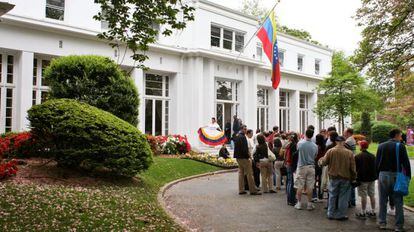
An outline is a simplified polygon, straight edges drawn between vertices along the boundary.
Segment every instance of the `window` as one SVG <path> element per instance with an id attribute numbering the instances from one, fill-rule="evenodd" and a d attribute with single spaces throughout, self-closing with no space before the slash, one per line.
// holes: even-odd
<path id="1" fill-rule="evenodd" d="M 63 21 L 64 19 L 64 13 L 65 1 L 63 0 L 46 0 L 46 17 L 49 18 Z"/>
<path id="2" fill-rule="evenodd" d="M 242 52 L 244 48 L 244 34 L 240 33 L 241 32 L 236 32 L 235 35 L 235 41 L 236 39 L 235 46 L 235 50 L 239 52 Z"/>
<path id="3" fill-rule="evenodd" d="M 320 74 L 320 60 L 316 59 L 315 60 L 315 74 L 318 75 Z"/>
<path id="4" fill-rule="evenodd" d="M 260 43 L 257 43 L 256 50 L 256 54 L 258 59 L 261 60 L 262 60 L 263 54 L 263 52 L 262 43 L 258 42 Z"/>
<path id="5" fill-rule="evenodd" d="M 297 67 L 298 71 L 303 71 L 303 57 L 302 55 L 298 55 L 297 62 Z"/>
<path id="6" fill-rule="evenodd" d="M 49 89 L 48 84 L 45 78 L 44 77 L 44 73 L 45 69 L 49 66 L 51 60 L 39 58 L 34 58 L 33 63 L 33 84 L 32 101 L 32 105 L 40 104 L 47 100 L 48 99 L 48 95 Z"/>
<path id="7" fill-rule="evenodd" d="M 13 130 L 13 117 L 15 113 L 14 110 L 15 93 L 14 88 L 15 88 L 14 71 L 14 64 L 15 64 L 13 55 L 4 54 L 0 54 L 0 133 L 9 132 Z"/>
<path id="8" fill-rule="evenodd" d="M 233 82 L 227 81 L 217 81 L 217 90 L 216 88 L 217 95 L 217 99 L 220 100 L 229 100 L 229 101 L 233 100 L 233 90 L 232 92 L 233 86 Z"/>
<path id="9" fill-rule="evenodd" d="M 169 110 L 170 106 L 169 91 L 169 76 L 160 75 L 147 73 L 145 76 L 145 133 L 155 135 L 168 135 L 169 131 Z"/>
<path id="10" fill-rule="evenodd" d="M 268 129 L 269 121 L 269 98 L 268 89 L 260 88 L 258 88 L 257 93 L 257 106 L 258 104 L 257 111 L 257 128 L 261 130 L 261 131 L 265 131 Z"/>
<path id="11" fill-rule="evenodd" d="M 225 29 L 223 31 L 223 48 L 227 49 L 232 50 L 233 38 L 233 31 Z"/>
<path id="12" fill-rule="evenodd" d="M 243 52 L 245 40 L 244 42 L 244 38 L 245 34 L 231 29 L 219 27 L 221 26 L 211 25 L 211 41 L 210 43 L 212 47 L 216 47 L 223 48 L 228 50 L 232 50 L 240 52 Z"/>
<path id="13" fill-rule="evenodd" d="M 279 51 L 279 55 L 278 53 L 279 57 L 279 63 L 282 68 L 284 65 L 284 61 L 285 51 Z"/>
<path id="14" fill-rule="evenodd" d="M 304 134 L 306 130 L 308 125 L 309 115 L 309 111 L 308 107 L 309 101 L 309 95 L 302 93 L 301 92 L 299 100 L 300 124 L 300 131 L 303 135 Z"/>
<path id="15" fill-rule="evenodd" d="M 286 91 L 280 90 L 279 95 L 279 120 L 280 130 L 285 131 L 289 131 L 290 129 L 290 93 Z"/>
<path id="16" fill-rule="evenodd" d="M 218 47 L 220 47 L 221 33 L 221 28 L 217 27 L 212 25 L 211 28 L 211 46 Z"/>

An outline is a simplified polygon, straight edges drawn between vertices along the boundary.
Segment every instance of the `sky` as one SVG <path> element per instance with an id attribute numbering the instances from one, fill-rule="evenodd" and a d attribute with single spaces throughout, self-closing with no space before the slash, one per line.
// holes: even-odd
<path id="1" fill-rule="evenodd" d="M 276 7 L 276 15 L 280 24 L 290 27 L 290 28 L 303 29 L 309 32 L 315 40 L 336 50 L 343 50 L 347 55 L 351 55 L 358 46 L 358 43 L 361 39 L 361 28 L 357 27 L 357 22 L 352 18 L 361 4 L 361 0 L 281 0 Z M 235 9 L 240 9 L 242 4 L 242 0 L 209 0 L 211 1 Z M 261 0 L 261 4 L 265 7 L 271 9 L 277 0 Z"/>

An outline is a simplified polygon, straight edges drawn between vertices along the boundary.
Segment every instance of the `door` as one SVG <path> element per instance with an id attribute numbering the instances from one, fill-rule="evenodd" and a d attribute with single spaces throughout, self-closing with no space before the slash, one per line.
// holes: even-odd
<path id="1" fill-rule="evenodd" d="M 163 100 L 150 99 L 146 99 L 145 102 L 145 133 L 147 134 L 156 135 L 154 136 L 162 135 L 163 119 Z"/>

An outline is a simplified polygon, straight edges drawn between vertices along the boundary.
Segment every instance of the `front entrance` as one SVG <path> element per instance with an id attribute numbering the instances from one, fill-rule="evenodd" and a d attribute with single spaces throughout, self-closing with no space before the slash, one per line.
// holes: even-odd
<path id="1" fill-rule="evenodd" d="M 216 112 L 217 122 L 223 130 L 224 130 L 229 127 L 231 128 L 232 124 L 232 115 L 234 115 L 233 104 L 231 103 L 217 103 L 216 108 Z"/>

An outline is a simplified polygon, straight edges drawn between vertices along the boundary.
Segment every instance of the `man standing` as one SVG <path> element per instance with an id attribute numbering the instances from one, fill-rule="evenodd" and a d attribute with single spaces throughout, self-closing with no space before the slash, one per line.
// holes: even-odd
<path id="1" fill-rule="evenodd" d="M 233 134 L 236 134 L 236 136 L 239 132 L 241 128 L 240 120 L 238 119 L 237 115 L 234 115 L 233 118 L 234 119 L 233 124 Z"/>
<path id="2" fill-rule="evenodd" d="M 354 181 L 356 178 L 356 172 L 355 161 L 353 153 L 344 146 L 345 142 L 345 138 L 341 136 L 336 138 L 336 144 L 338 144 L 327 152 L 324 157 L 319 160 L 319 164 L 322 166 L 328 165 L 328 174 L 330 179 L 329 188 L 329 202 L 327 215 L 328 219 L 333 220 L 333 219 L 340 220 L 348 220 L 347 212 L 349 197 L 351 186 L 351 181 Z"/>
<path id="3" fill-rule="evenodd" d="M 297 192 L 296 196 L 298 201 L 294 208 L 298 209 L 302 209 L 301 204 L 301 198 L 303 189 L 306 189 L 307 199 L 308 199 L 307 206 L 307 210 L 313 210 L 315 207 L 312 202 L 312 197 L 313 189 L 315 182 L 315 158 L 318 152 L 318 148 L 315 143 L 314 144 L 311 140 L 315 131 L 308 129 L 305 133 L 306 137 L 305 140 L 301 140 L 298 144 L 298 150 L 299 154 L 298 161 L 298 175 L 297 179 L 295 183 L 295 187 L 297 188 Z"/>
<path id="4" fill-rule="evenodd" d="M 345 147 L 351 151 L 352 151 L 355 156 L 356 154 L 356 141 L 353 137 L 353 129 L 351 128 L 346 128 L 344 132 L 344 136 L 346 140 L 345 143 Z M 352 187 L 351 189 L 351 193 L 349 203 L 349 207 L 355 207 L 356 205 L 356 200 L 355 187 Z"/>
<path id="5" fill-rule="evenodd" d="M 239 194 L 242 195 L 247 193 L 244 189 L 244 177 L 246 174 L 250 193 L 252 195 L 261 195 L 261 193 L 258 193 L 255 187 L 252 172 L 252 164 L 249 152 L 248 142 L 246 137 L 247 129 L 245 125 L 242 125 L 240 132 L 235 138 L 234 158 L 236 158 L 239 168 Z"/>
<path id="6" fill-rule="evenodd" d="M 272 133 L 266 138 L 268 145 L 269 148 L 272 152 L 273 150 L 273 148 L 275 136 L 277 136 L 279 133 L 279 128 L 278 126 L 274 126 L 273 129 Z"/>
<path id="7" fill-rule="evenodd" d="M 361 199 L 361 212 L 356 214 L 357 217 L 364 219 L 367 217 L 376 217 L 375 208 L 375 181 L 377 178 L 375 163 L 376 157 L 367 151 L 369 144 L 366 140 L 361 140 L 363 141 L 359 142 L 361 153 L 355 156 L 356 169 L 357 173 L 357 181 L 361 183 L 358 187 L 358 194 Z M 367 196 L 369 196 L 371 205 L 371 211 L 366 211 L 367 200 Z"/>
<path id="8" fill-rule="evenodd" d="M 396 210 L 395 219 L 396 226 L 395 231 L 404 231 L 404 219 L 403 200 L 403 196 L 394 193 L 394 187 L 397 174 L 397 165 L 399 170 L 402 170 L 406 176 L 411 177 L 411 168 L 407 153 L 405 146 L 401 144 L 402 134 L 401 130 L 397 129 L 394 129 L 389 132 L 390 140 L 379 145 L 377 152 L 376 161 L 377 172 L 379 173 L 378 190 L 379 188 L 379 219 L 380 229 L 386 230 L 387 201 L 389 197 L 393 198 Z M 399 162 L 397 164 L 397 147 L 399 156 L 398 159 Z"/>

